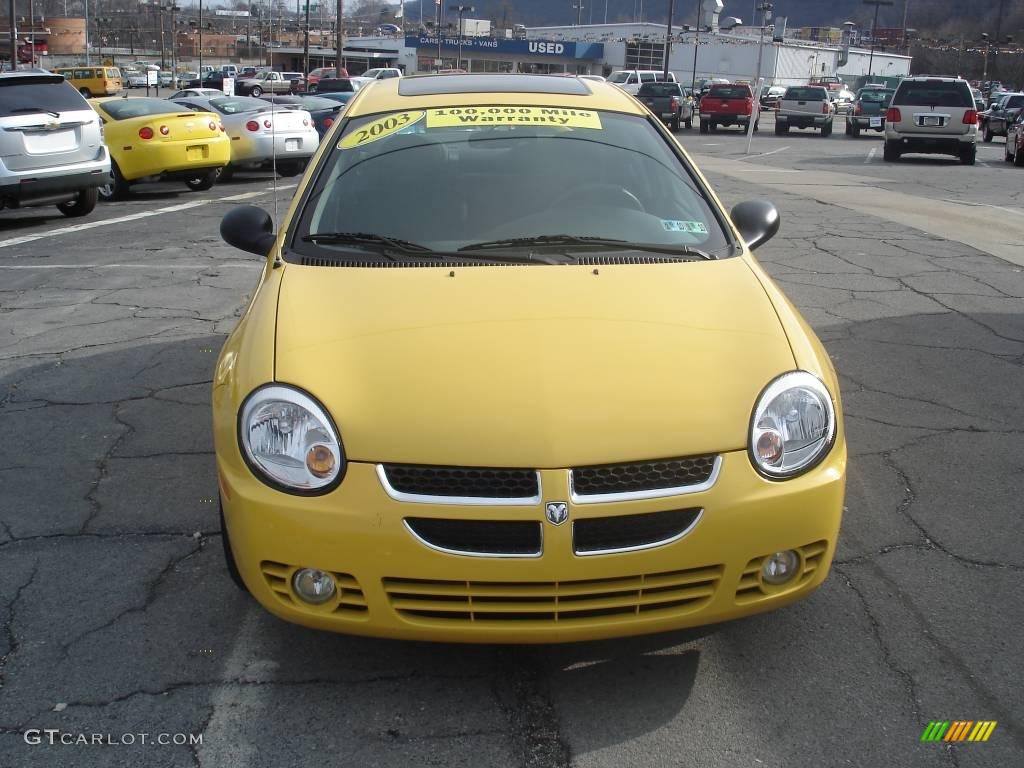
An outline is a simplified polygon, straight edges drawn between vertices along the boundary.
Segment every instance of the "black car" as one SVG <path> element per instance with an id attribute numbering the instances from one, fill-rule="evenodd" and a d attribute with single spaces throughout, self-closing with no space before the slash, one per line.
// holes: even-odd
<path id="1" fill-rule="evenodd" d="M 208 74 L 201 80 L 197 78 L 189 81 L 182 87 L 187 88 L 213 88 L 219 90 L 223 90 L 224 86 L 223 82 L 226 77 L 233 77 L 220 72 L 213 72 Z"/>
<path id="2" fill-rule="evenodd" d="M 1024 106 L 1024 93 L 1006 93 L 985 112 L 981 114 L 981 131 L 984 142 L 991 142 L 994 136 L 1006 136 L 1008 126 L 1014 122 Z"/>
<path id="3" fill-rule="evenodd" d="M 260 99 L 274 104 L 287 106 L 291 105 L 308 111 L 321 140 L 337 119 L 344 108 L 344 104 L 320 96 L 298 95 L 264 95 Z"/>

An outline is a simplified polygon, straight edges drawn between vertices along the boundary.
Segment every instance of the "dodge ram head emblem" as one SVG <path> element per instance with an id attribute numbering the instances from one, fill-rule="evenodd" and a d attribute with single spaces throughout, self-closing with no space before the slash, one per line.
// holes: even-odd
<path id="1" fill-rule="evenodd" d="M 568 510 L 566 502 L 548 502 L 545 509 L 546 517 L 549 522 L 555 525 L 559 525 L 568 519 Z"/>

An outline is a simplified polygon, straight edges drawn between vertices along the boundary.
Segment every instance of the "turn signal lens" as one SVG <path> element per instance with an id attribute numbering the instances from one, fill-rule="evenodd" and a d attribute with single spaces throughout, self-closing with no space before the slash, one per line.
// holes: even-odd
<path id="1" fill-rule="evenodd" d="M 327 445 L 317 444 L 310 447 L 306 455 L 306 465 L 311 474 L 319 478 L 324 478 L 329 476 L 335 468 L 335 458 L 333 453 Z"/>
<path id="2" fill-rule="evenodd" d="M 978 114 L 976 110 L 967 110 L 964 114 L 962 122 L 968 125 L 977 124 L 978 120 Z"/>
<path id="3" fill-rule="evenodd" d="M 217 130 L 217 126 L 215 122 L 211 120 L 208 124 L 208 126 L 211 131 L 215 131 Z"/>
<path id="4" fill-rule="evenodd" d="M 139 137 L 145 140 L 151 140 L 154 136 L 154 131 L 149 127 L 147 126 L 140 129 L 138 133 Z"/>
<path id="5" fill-rule="evenodd" d="M 221 132 L 225 132 L 225 128 L 223 124 L 218 124 L 219 131 Z"/>
<path id="6" fill-rule="evenodd" d="M 757 455 L 760 462 L 764 464 L 774 465 L 778 464 L 782 457 L 783 453 L 783 440 L 781 435 L 778 431 L 772 430 L 764 432 L 758 437 L 756 447 Z"/>
<path id="7" fill-rule="evenodd" d="M 331 118 L 325 118 L 324 121 L 324 127 L 326 128 L 330 128 L 333 124 L 334 120 Z"/>
<path id="8" fill-rule="evenodd" d="M 889 123 L 897 123 L 901 121 L 901 114 L 899 109 L 895 107 L 890 107 L 886 114 L 886 121 Z"/>
<path id="9" fill-rule="evenodd" d="M 161 135 L 165 136 L 169 135 L 170 131 L 169 127 L 167 126 L 161 126 L 159 130 Z"/>
<path id="10" fill-rule="evenodd" d="M 272 123 L 269 119 L 265 119 L 263 122 L 263 126 L 268 129 L 272 127 Z"/>
<path id="11" fill-rule="evenodd" d="M 246 127 L 248 131 L 254 132 L 258 131 L 260 127 L 258 122 L 251 120 L 246 123 Z"/>

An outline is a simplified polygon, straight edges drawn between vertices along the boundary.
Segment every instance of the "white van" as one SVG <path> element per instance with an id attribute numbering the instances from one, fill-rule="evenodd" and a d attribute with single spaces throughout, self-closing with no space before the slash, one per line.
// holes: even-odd
<path id="1" fill-rule="evenodd" d="M 662 71 L 644 70 L 621 70 L 612 73 L 608 78 L 608 82 L 612 83 L 627 92 L 635 96 L 643 83 L 664 82 L 677 82 L 673 72 L 669 72 L 667 79 Z"/>

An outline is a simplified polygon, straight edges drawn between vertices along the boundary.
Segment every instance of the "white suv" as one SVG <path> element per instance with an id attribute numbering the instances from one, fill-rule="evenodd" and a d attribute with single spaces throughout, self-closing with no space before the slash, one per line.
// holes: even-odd
<path id="1" fill-rule="evenodd" d="M 367 79 L 379 79 L 400 78 L 402 74 L 401 70 L 397 68 L 373 68 L 365 71 L 361 76 Z"/>
<path id="2" fill-rule="evenodd" d="M 14 208 L 54 205 L 67 217 L 87 216 L 96 205 L 98 188 L 110 182 L 111 165 L 109 153 L 104 143 L 99 117 L 77 90 L 60 75 L 40 73 L 15 72 L 0 74 L 0 207 Z"/>
<path id="3" fill-rule="evenodd" d="M 608 82 L 635 96 L 638 92 L 641 85 L 646 83 L 663 82 L 676 82 L 674 72 L 669 72 L 667 79 L 662 71 L 646 70 L 621 70 L 612 73 L 608 78 Z"/>
<path id="4" fill-rule="evenodd" d="M 895 162 L 905 153 L 949 154 L 958 157 L 963 165 L 975 164 L 978 135 L 978 111 L 968 83 L 960 78 L 916 76 L 903 79 L 895 90 L 885 119 L 884 161 Z"/>

